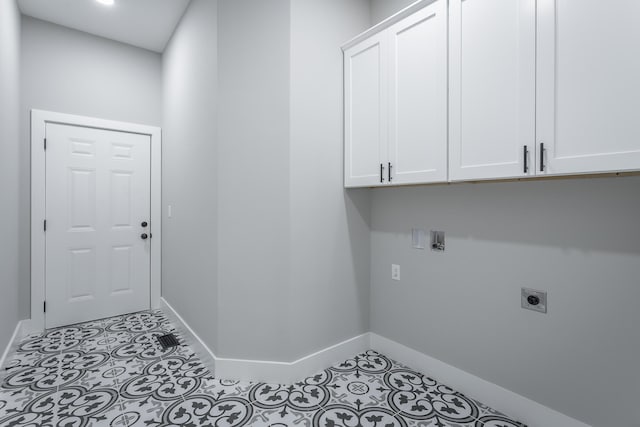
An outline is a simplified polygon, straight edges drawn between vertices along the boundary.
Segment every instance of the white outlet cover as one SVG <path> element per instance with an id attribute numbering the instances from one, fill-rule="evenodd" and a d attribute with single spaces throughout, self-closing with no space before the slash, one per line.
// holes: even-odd
<path id="1" fill-rule="evenodd" d="M 400 279 L 400 266 L 396 264 L 392 264 L 392 279 L 395 280 L 399 281 Z"/>

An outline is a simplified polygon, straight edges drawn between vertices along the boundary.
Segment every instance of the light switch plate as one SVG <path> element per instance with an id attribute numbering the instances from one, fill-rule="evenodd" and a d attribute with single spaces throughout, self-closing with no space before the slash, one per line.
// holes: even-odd
<path id="1" fill-rule="evenodd" d="M 531 310 L 543 313 L 547 313 L 547 292 L 528 288 L 521 288 L 521 307 L 525 309 Z"/>

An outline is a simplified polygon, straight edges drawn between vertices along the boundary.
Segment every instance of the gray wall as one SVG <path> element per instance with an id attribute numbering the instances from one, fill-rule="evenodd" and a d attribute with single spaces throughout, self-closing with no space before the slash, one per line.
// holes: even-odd
<path id="1" fill-rule="evenodd" d="M 217 348 L 217 323 L 218 307 L 217 270 L 217 136 L 216 114 L 217 60 L 217 1 L 205 0 L 193 0 L 184 14 L 163 55 L 163 249 L 162 260 L 163 296 L 211 348 Z M 167 217 L 167 205 L 172 205 L 172 218 Z"/>
<path id="2" fill-rule="evenodd" d="M 20 178 L 20 297 L 19 313 L 22 319 L 30 317 L 30 166 L 30 109 L 40 109 L 157 126 L 161 125 L 161 58 L 159 54 L 24 16 L 22 22 L 21 144 L 19 156 Z"/>
<path id="3" fill-rule="evenodd" d="M 594 179 L 533 182 L 469 184 L 373 190 L 371 261 L 372 269 L 371 330 L 595 426 L 628 426 L 640 424 L 640 370 L 637 363 L 640 352 L 640 313 L 635 304 L 640 298 L 640 225 L 640 178 Z M 409 232 L 413 226 L 446 231 L 447 247 L 445 254 L 411 249 Z M 549 312 L 546 316 L 520 309 L 519 293 L 522 286 L 549 291 Z M 413 2 L 409 1 L 372 0 L 372 23 L 376 23 Z M 390 281 L 391 263 L 401 264 L 401 282 Z M 615 392 L 603 392 L 602 384 L 610 386 Z"/>
<path id="4" fill-rule="evenodd" d="M 371 24 L 376 24 L 380 22 L 404 8 L 410 5 L 417 0 L 370 0 L 371 6 Z"/>
<path id="5" fill-rule="evenodd" d="M 339 45 L 370 25 L 369 1 L 312 0 L 296 1 L 225 0 L 217 2 L 217 29 L 215 2 L 193 1 L 164 55 L 165 206 L 172 203 L 175 217 L 165 221 L 163 280 L 163 294 L 213 350 L 221 357 L 289 361 L 363 332 L 369 329 L 369 198 L 367 190 L 345 193 L 342 188 L 342 59 Z"/>
<path id="6" fill-rule="evenodd" d="M 288 360 L 290 355 L 286 332 L 290 264 L 289 195 L 289 0 L 228 0 L 219 2 L 218 27 L 219 158 L 218 163 L 219 185 L 218 191 L 219 221 L 218 239 L 219 257 L 219 354 L 228 357 L 269 360 Z"/>
<path id="7" fill-rule="evenodd" d="M 380 334 L 595 426 L 624 426 L 639 425 L 640 371 L 637 360 L 640 350 L 640 310 L 636 307 L 640 297 L 640 226 L 640 177 L 627 178 L 472 184 L 374 190 L 372 202 L 372 331 Z M 446 232 L 446 251 L 442 253 L 411 249 L 410 232 L 412 227 L 442 230 Z M 545 315 L 520 309 L 520 290 L 523 286 L 549 291 L 549 312 Z M 402 281 L 390 280 L 391 263 L 400 264 Z M 605 392 L 602 386 L 611 387 L 615 392 Z"/>
<path id="8" fill-rule="evenodd" d="M 369 27 L 369 5 L 367 0 L 293 0 L 291 4 L 291 139 L 290 143 L 291 239 L 291 343 L 293 354 L 298 358 L 369 330 L 369 234 L 370 199 L 368 190 L 343 190 L 343 155 L 342 54 L 339 45 Z"/>
<path id="9" fill-rule="evenodd" d="M 17 161 L 19 149 L 19 110 L 20 52 L 20 16 L 15 0 L 0 2 L 0 194 L 2 198 L 2 207 L 0 216 L 0 354 L 4 351 L 18 321 L 18 291 L 19 287 L 18 266 L 18 205 L 20 189 L 18 185 L 19 165 Z"/>

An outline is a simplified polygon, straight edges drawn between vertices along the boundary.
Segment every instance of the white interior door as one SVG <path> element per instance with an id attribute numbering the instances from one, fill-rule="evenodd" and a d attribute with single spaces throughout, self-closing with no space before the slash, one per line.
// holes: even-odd
<path id="1" fill-rule="evenodd" d="M 389 65 L 389 165 L 388 178 L 392 184 L 409 184 L 447 181 L 447 0 L 437 1 L 391 27 L 388 31 L 390 60 Z"/>
<path id="2" fill-rule="evenodd" d="M 613 0 L 604 2 L 597 0 L 538 0 L 538 74 L 537 98 L 538 109 L 537 134 L 538 144 L 545 144 L 536 163 L 539 175 L 547 175 L 640 170 L 640 128 L 638 121 L 640 106 L 640 26 L 638 20 L 640 13 L 640 0 Z"/>
<path id="3" fill-rule="evenodd" d="M 386 171 L 387 151 L 387 46 L 386 31 L 349 48 L 344 54 L 345 110 L 345 186 L 350 187 L 382 185 L 386 180 L 383 167 Z"/>
<path id="4" fill-rule="evenodd" d="M 536 8 L 536 0 L 450 0 L 450 153 L 449 176 L 452 181 L 520 177 L 534 175 L 535 145 L 535 108 Z"/>
<path id="5" fill-rule="evenodd" d="M 137 134 L 68 125 L 47 123 L 46 128 L 46 290 L 46 328 L 76 323 L 150 308 L 150 136 Z M 149 238 L 143 239 L 145 232 Z"/>

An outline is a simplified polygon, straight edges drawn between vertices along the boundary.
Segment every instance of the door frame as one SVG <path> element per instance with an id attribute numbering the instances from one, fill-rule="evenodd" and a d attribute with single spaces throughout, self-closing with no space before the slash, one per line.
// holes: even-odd
<path id="1" fill-rule="evenodd" d="M 161 229 L 162 212 L 161 189 L 161 165 L 162 144 L 161 128 L 157 127 L 54 112 L 32 109 L 31 114 L 31 318 L 29 330 L 42 332 L 45 328 L 44 302 L 46 295 L 46 234 L 44 230 L 44 222 L 46 214 L 46 165 L 45 146 L 46 124 L 51 123 L 147 135 L 150 137 L 151 169 L 151 202 L 150 233 L 154 234 L 150 242 L 150 308 L 159 308 L 161 293 L 161 244 L 162 240 Z"/>

